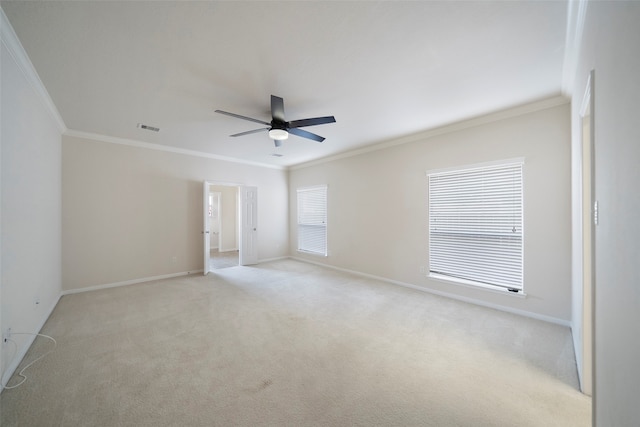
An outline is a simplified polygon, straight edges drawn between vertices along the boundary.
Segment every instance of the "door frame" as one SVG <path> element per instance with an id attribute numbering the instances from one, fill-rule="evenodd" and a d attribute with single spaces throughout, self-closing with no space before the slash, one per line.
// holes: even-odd
<path id="1" fill-rule="evenodd" d="M 202 214 L 202 220 L 203 228 L 201 232 L 202 237 L 203 251 L 203 275 L 207 275 L 209 271 L 210 243 L 210 222 L 208 212 L 209 197 L 210 191 L 210 186 L 208 182 L 204 181 L 203 185 L 202 208 L 201 210 Z"/>
<path id="2" fill-rule="evenodd" d="M 582 243 L 581 247 L 582 309 L 582 353 L 581 357 L 582 363 L 580 378 L 582 392 L 593 397 L 591 402 L 595 402 L 595 383 L 596 379 L 595 370 L 596 344 L 595 340 L 596 266 L 596 236 L 597 214 L 597 200 L 595 190 L 595 124 L 594 110 L 595 102 L 594 95 L 595 73 L 593 69 L 588 77 L 579 115 L 581 156 L 580 160 L 581 168 L 580 180 L 581 200 L 581 231 Z M 591 410 L 595 409 L 594 403 Z"/>

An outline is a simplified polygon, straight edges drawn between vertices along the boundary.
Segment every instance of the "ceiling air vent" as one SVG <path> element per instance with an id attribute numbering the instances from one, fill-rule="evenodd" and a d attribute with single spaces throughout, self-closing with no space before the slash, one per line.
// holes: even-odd
<path id="1" fill-rule="evenodd" d="M 159 132 L 160 129 L 158 127 L 154 127 L 150 126 L 140 123 L 138 123 L 137 126 L 139 128 L 156 132 Z"/>

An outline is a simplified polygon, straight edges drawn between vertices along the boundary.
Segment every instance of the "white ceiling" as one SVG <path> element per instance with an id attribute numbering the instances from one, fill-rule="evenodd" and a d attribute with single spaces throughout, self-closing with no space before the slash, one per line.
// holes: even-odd
<path id="1" fill-rule="evenodd" d="M 553 95 L 561 91 L 567 15 L 566 1 L 490 1 L 360 2 L 290 1 L 228 2 L 2 1 L 2 7 L 69 129 L 175 147 L 266 164 L 288 166 L 363 147 Z M 261 127 L 261 125 L 213 113 L 216 108 L 270 122 L 270 94 L 283 97 L 288 121 L 333 114 L 338 122 L 305 129 L 327 138 L 322 144 L 292 136 L 277 150 L 265 132 L 231 139 L 228 135 Z M 161 128 L 158 134 L 136 128 L 138 122 Z"/>

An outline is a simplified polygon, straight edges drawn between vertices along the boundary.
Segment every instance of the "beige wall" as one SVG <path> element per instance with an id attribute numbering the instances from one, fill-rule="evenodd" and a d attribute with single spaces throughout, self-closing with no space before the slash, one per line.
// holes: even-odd
<path id="1" fill-rule="evenodd" d="M 571 251 L 570 182 L 570 106 L 565 104 L 469 128 L 457 130 L 389 148 L 306 167 L 296 168 L 290 172 L 290 247 L 294 256 L 421 287 L 456 297 L 568 324 L 571 317 L 570 256 Z M 421 267 L 428 269 L 428 218 L 427 201 L 428 187 L 426 172 L 430 170 L 513 158 L 524 157 L 525 248 L 524 281 L 525 298 L 433 280 L 420 273 Z M 319 184 L 328 184 L 328 258 L 296 253 L 296 188 Z"/>
<path id="2" fill-rule="evenodd" d="M 203 226 L 203 181 L 227 182 L 258 187 L 258 219 L 259 259 L 266 259 L 288 255 L 287 175 L 285 171 L 259 167 L 69 136 L 64 136 L 62 146 L 62 207 L 63 211 L 62 272 L 63 289 L 67 290 L 116 283 L 169 274 L 199 270 L 203 268 L 203 244 L 201 231 Z"/>

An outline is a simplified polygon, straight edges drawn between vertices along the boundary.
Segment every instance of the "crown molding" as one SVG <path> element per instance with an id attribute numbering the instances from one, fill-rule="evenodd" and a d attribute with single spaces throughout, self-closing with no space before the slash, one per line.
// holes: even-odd
<path id="1" fill-rule="evenodd" d="M 110 136 L 69 129 L 62 134 L 67 136 L 109 143 L 154 150 L 211 159 L 219 160 L 234 163 L 260 167 L 279 170 L 284 170 L 287 168 L 283 166 L 250 161 L 198 151 L 185 149 L 169 146 Z"/>
<path id="2" fill-rule="evenodd" d="M 25 50 L 18 38 L 3 9 L 0 6 L 0 39 L 17 65 L 23 75 L 39 97 L 48 113 L 55 123 L 62 134 L 68 129 L 67 128 L 58 110 L 47 91 Z"/>
<path id="3" fill-rule="evenodd" d="M 290 165 L 289 170 L 297 170 L 341 159 L 360 155 L 396 146 L 425 140 L 436 136 L 454 132 L 526 114 L 566 104 L 571 101 L 561 94 L 550 97 L 520 105 L 457 122 L 414 134 L 409 135 L 362 148 L 353 150 L 316 160 L 291 166 Z"/>

